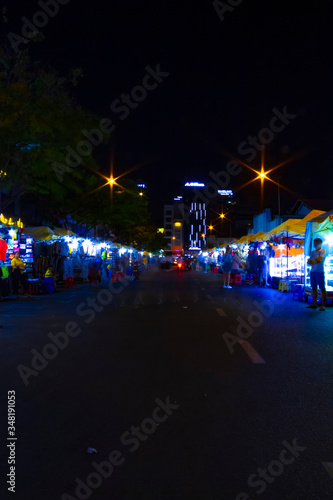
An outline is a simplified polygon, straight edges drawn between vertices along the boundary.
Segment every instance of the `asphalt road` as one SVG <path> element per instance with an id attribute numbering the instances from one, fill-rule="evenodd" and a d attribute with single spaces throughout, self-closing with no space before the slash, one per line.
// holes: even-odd
<path id="1" fill-rule="evenodd" d="M 36 500 L 110 499 L 125 500 L 266 500 L 331 500 L 333 496 L 332 382 L 333 378 L 333 306 L 323 312 L 305 309 L 305 303 L 293 301 L 292 295 L 250 286 L 222 289 L 220 276 L 186 272 L 152 270 L 142 275 L 140 282 L 117 285 L 110 291 L 80 287 L 56 294 L 0 303 L 2 328 L 0 332 L 1 379 L 1 499 Z M 15 391 L 15 440 L 7 438 L 7 391 Z M 15 455 L 15 494 L 7 490 L 8 458 L 11 450 Z M 97 453 L 87 454 L 88 447 L 96 449 Z"/>

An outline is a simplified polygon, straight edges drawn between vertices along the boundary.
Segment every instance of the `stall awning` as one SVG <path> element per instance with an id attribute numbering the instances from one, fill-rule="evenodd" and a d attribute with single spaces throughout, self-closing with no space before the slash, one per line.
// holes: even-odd
<path id="1" fill-rule="evenodd" d="M 265 234 L 263 239 L 267 241 L 273 236 L 284 236 L 288 234 L 289 237 L 304 237 L 306 230 L 306 226 L 307 222 L 312 220 L 324 213 L 323 211 L 316 210 L 312 210 L 307 216 L 302 219 L 289 219 L 272 230 Z"/>
<path id="2" fill-rule="evenodd" d="M 249 234 L 242 237 L 237 241 L 238 244 L 247 243 L 247 244 L 256 241 L 263 241 L 263 237 L 265 236 L 265 233 L 260 231 L 261 232 L 259 232 L 255 234 Z"/>
<path id="3" fill-rule="evenodd" d="M 31 237 L 37 240 L 42 241 L 46 241 L 57 238 L 59 236 L 54 233 L 52 229 L 47 226 L 42 226 L 38 227 L 25 227 L 24 229 L 24 233 L 30 234 Z"/>
<path id="4" fill-rule="evenodd" d="M 75 233 L 70 230 L 62 228 L 55 227 L 54 226 L 53 231 L 56 236 L 73 236 Z"/>

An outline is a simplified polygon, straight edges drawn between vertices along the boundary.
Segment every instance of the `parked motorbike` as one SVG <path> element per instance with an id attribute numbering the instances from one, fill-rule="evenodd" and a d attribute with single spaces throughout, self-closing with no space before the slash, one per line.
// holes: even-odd
<path id="1" fill-rule="evenodd" d="M 140 277 L 140 269 L 138 268 L 134 268 L 133 271 L 133 275 L 134 281 L 138 281 Z"/>

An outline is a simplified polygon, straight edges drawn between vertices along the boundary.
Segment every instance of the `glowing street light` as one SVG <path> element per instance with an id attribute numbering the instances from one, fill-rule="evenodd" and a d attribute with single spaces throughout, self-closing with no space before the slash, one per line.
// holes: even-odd
<path id="1" fill-rule="evenodd" d="M 211 225 L 209 226 L 209 230 L 213 231 L 211 230 L 213 230 L 213 226 Z"/>
<path id="2" fill-rule="evenodd" d="M 141 192 L 140 191 L 139 196 L 143 196 L 143 192 Z"/>

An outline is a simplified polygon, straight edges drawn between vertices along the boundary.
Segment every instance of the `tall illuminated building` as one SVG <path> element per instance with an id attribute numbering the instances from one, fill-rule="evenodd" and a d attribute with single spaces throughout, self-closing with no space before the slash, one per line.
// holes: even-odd
<path id="1" fill-rule="evenodd" d="M 194 254 L 199 252 L 207 246 L 207 242 L 206 238 L 207 234 L 206 217 L 207 216 L 206 209 L 205 197 L 203 193 L 204 184 L 197 182 L 187 182 L 183 188 L 183 194 L 181 207 L 183 212 L 183 225 L 182 229 L 183 243 L 183 249 L 184 253 Z"/>

